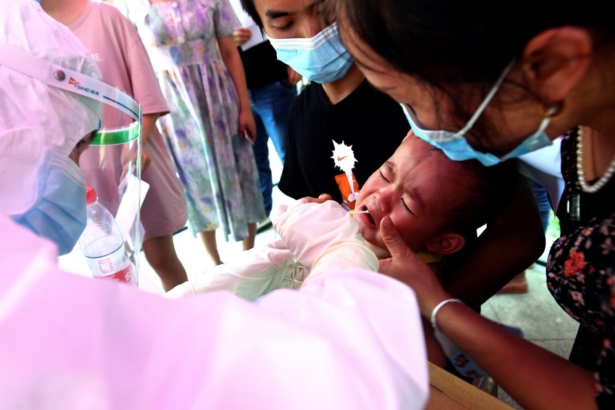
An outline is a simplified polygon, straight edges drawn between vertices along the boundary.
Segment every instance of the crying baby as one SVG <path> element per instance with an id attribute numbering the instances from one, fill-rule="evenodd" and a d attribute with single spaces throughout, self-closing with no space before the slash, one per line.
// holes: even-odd
<path id="1" fill-rule="evenodd" d="M 476 233 L 476 229 L 499 215 L 511 200 L 511 181 L 515 174 L 510 164 L 506 163 L 487 168 L 474 160 L 459 162 L 448 159 L 444 153 L 410 133 L 392 156 L 365 183 L 358 195 L 353 216 L 359 225 L 359 230 L 367 245 L 379 259 L 391 257 L 380 235 L 380 223 L 385 216 L 389 216 L 408 247 L 415 252 L 427 263 L 436 265 L 443 257 L 459 252 Z M 283 241 L 279 240 L 242 253 L 228 263 L 214 267 L 171 290 L 167 295 L 171 297 L 222 290 L 231 291 L 244 298 L 253 301 L 271 291 L 281 288 L 298 288 L 307 272 L 296 264 L 293 256 L 285 247 Z"/>

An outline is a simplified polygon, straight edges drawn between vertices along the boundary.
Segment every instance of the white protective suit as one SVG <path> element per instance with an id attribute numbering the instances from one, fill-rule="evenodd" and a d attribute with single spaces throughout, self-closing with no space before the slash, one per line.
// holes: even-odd
<path id="1" fill-rule="evenodd" d="M 0 134 L 0 159 L 21 166 L 9 172 L 23 184 L 0 182 L 0 261 L 0 409 L 237 409 L 421 409 L 428 395 L 427 365 L 419 312 L 413 292 L 401 283 L 373 272 L 373 256 L 356 243 L 357 227 L 347 214 L 327 214 L 327 224 L 317 224 L 325 208 L 307 204 L 282 214 L 276 224 L 288 249 L 313 270 L 299 291 L 273 291 L 256 306 L 226 291 L 177 300 L 168 299 L 111 281 L 100 281 L 63 272 L 57 268 L 57 246 L 16 224 L 7 215 L 16 207 L 28 207 L 27 193 L 36 179 L 37 163 L 47 150 L 68 151 L 91 126 L 91 116 L 81 99 L 0 69 Z M 30 44 L 39 57 L 46 53 L 45 41 L 58 64 L 84 64 L 86 54 L 69 31 L 44 15 L 34 0 L 0 0 L 0 42 Z M 22 145 L 10 130 L 28 129 Z M 311 242 L 309 234 L 327 240 Z M 5 199 L 10 194 L 23 200 Z"/>
<path id="2" fill-rule="evenodd" d="M 299 291 L 281 290 L 272 292 L 256 306 L 226 291 L 177 300 L 165 298 L 114 282 L 98 281 L 62 272 L 55 268 L 55 247 L 2 216 L 0 224 L 3 271 L 0 282 L 0 408 L 41 409 L 185 409 L 189 408 L 252 409 L 421 409 L 426 401 L 428 386 L 427 366 L 418 306 L 411 290 L 397 281 L 364 269 L 353 261 L 360 252 L 359 248 L 340 246 L 329 247 Z M 313 249 L 308 245 L 291 246 L 295 255 Z M 292 226 L 286 228 L 288 244 L 294 240 Z M 297 230 L 306 231 L 306 224 L 297 224 Z"/>
<path id="3" fill-rule="evenodd" d="M 26 211 L 36 201 L 38 170 L 47 152 L 52 151 L 67 157 L 81 138 L 98 128 L 101 104 L 97 101 L 47 85 L 42 82 L 4 66 L 0 65 L 0 208 L 6 215 L 15 215 Z M 70 30 L 47 16 L 34 0 L 0 0 L 0 44 L 5 44 L 19 48 L 47 61 L 98 79 L 103 78 L 90 54 Z"/>
<path id="4" fill-rule="evenodd" d="M 307 275 L 307 271 L 296 263 L 292 254 L 287 248 L 283 240 L 277 240 L 272 242 L 256 246 L 249 250 L 241 252 L 231 260 L 220 265 L 215 266 L 183 283 L 177 286 L 165 294 L 166 297 L 175 298 L 223 290 L 229 291 L 249 301 L 255 301 L 260 297 L 274 290 L 283 288 L 292 289 L 298 289 Z"/>
<path id="5" fill-rule="evenodd" d="M 298 289 L 310 273 L 308 267 L 314 266 L 315 256 L 307 254 L 298 254 L 296 258 L 281 239 L 256 246 L 252 249 L 242 252 L 229 262 L 214 267 L 167 292 L 165 296 L 175 298 L 223 290 L 229 291 L 249 301 L 254 301 L 274 290 L 283 288 Z M 350 230 L 354 229 L 354 224 L 349 223 L 342 229 L 337 226 L 322 229 L 323 235 L 316 236 L 308 229 L 298 242 L 311 244 L 312 249 L 325 249 L 328 243 L 337 242 L 336 238 L 350 236 Z M 330 215 L 341 215 L 338 203 L 328 200 L 319 210 L 318 224 L 335 223 L 335 218 L 331 221 L 326 218 Z M 283 215 L 288 206 L 284 205 L 273 209 L 271 217 L 275 227 L 278 232 L 284 219 Z M 308 201 L 303 199 L 292 205 L 302 207 L 292 212 L 296 218 L 313 219 L 305 212 L 314 212 L 310 207 L 301 206 Z M 370 254 L 362 265 L 375 272 L 378 270 L 378 259 Z M 365 241 L 358 235 L 354 245 L 363 246 Z M 360 259 L 365 256 L 360 250 L 355 256 Z M 352 250 L 344 253 L 347 258 L 352 256 Z"/>

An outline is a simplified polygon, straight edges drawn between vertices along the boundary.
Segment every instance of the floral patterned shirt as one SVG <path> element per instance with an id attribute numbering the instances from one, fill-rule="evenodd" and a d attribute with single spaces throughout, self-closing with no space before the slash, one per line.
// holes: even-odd
<path id="1" fill-rule="evenodd" d="M 547 281 L 548 288 L 561 307 L 589 333 L 594 343 L 588 351 L 592 351 L 590 368 L 595 371 L 597 403 L 600 409 L 615 408 L 615 308 L 615 215 L 613 211 L 615 202 L 615 178 L 595 194 L 587 194 L 582 192 L 577 180 L 576 165 L 576 140 L 577 132 L 574 130 L 562 140 L 562 172 L 567 185 L 558 212 L 561 221 L 562 235 L 553 245 L 547 265 L 548 276 Z"/>

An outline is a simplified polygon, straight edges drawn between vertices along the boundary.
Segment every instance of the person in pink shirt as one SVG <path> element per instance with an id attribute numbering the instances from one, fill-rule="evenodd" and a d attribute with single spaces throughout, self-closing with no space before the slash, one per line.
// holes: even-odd
<path id="1" fill-rule="evenodd" d="M 97 0 L 41 0 L 41 7 L 52 17 L 69 28 L 83 43 L 90 52 L 102 71 L 104 81 L 131 95 L 142 107 L 143 116 L 142 125 L 143 144 L 142 177 L 150 186 L 141 210 L 141 219 L 145 232 L 143 247 L 147 260 L 161 279 L 164 289 L 168 290 L 187 280 L 186 271 L 176 255 L 172 234 L 186 225 L 187 208 L 181 183 L 176 175 L 173 163 L 160 133 L 155 125 L 158 117 L 167 114 L 169 110 L 160 89 L 148 56 L 136 30 L 126 18 L 113 6 Z M 88 163 L 87 150 L 79 163 L 87 175 Z"/>

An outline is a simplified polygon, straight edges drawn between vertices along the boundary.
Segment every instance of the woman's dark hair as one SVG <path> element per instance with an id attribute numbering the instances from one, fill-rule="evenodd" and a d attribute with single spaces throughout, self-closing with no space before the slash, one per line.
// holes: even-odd
<path id="1" fill-rule="evenodd" d="M 446 220 L 441 228 L 462 234 L 467 239 L 475 234 L 478 228 L 495 220 L 512 202 L 516 188 L 518 178 L 518 174 L 515 160 L 509 160 L 492 166 L 486 167 L 476 160 L 454 161 L 450 159 L 438 148 L 431 146 L 425 158 L 431 155 L 438 155 L 441 161 L 439 164 L 448 163 L 454 166 L 453 171 L 449 168 L 446 173 L 439 173 L 438 178 L 454 179 L 454 183 L 461 190 L 469 193 L 468 197 L 462 202 L 449 209 Z M 435 180 L 431 182 L 436 184 L 439 182 Z M 415 136 L 411 138 L 419 138 Z"/>
<path id="2" fill-rule="evenodd" d="M 486 167 L 476 160 L 456 162 L 460 186 L 470 191 L 472 195 L 465 203 L 450 211 L 446 225 L 447 228 L 465 235 L 469 232 L 475 233 L 478 228 L 495 220 L 512 202 L 516 186 L 517 176 L 516 163 L 512 161 L 507 161 L 490 167 Z"/>
<path id="3" fill-rule="evenodd" d="M 570 2 L 550 0 L 520 0 L 505 3 L 494 0 L 328 0 L 326 17 L 329 21 L 336 20 L 341 24 L 343 40 L 349 42 L 359 40 L 367 45 L 396 70 L 409 75 L 433 88 L 432 93 L 444 93 L 452 102 L 451 108 L 447 113 L 435 112 L 451 126 L 462 128 L 477 108 L 476 100 L 484 98 L 507 66 L 520 55 L 529 41 L 538 34 L 551 28 L 569 25 L 588 28 L 594 37 L 597 46 L 611 40 L 615 31 L 615 0 L 589 0 L 582 2 Z M 498 146 L 499 152 L 488 148 L 489 135 L 494 135 L 495 123 L 499 120 L 482 116 L 467 136 L 470 144 L 476 149 L 483 152 L 504 153 L 506 147 Z M 540 99 L 526 85 L 505 80 L 504 85 L 509 91 L 508 100 L 522 102 L 530 98 L 540 103 Z M 358 61 L 369 68 L 370 61 Z M 497 96 L 492 104 L 501 104 Z"/>
<path id="4" fill-rule="evenodd" d="M 380 56 L 399 71 L 411 75 L 439 88 L 443 85 L 494 83 L 507 65 L 522 52 L 528 41 L 541 32 L 550 28 L 568 25 L 590 28 L 600 38 L 610 37 L 615 30 L 615 0 L 589 0 L 581 2 L 566 2 L 551 0 L 519 0 L 512 2 L 484 0 L 330 0 L 334 15 L 343 16 L 344 22 L 358 38 L 367 44 Z"/>

